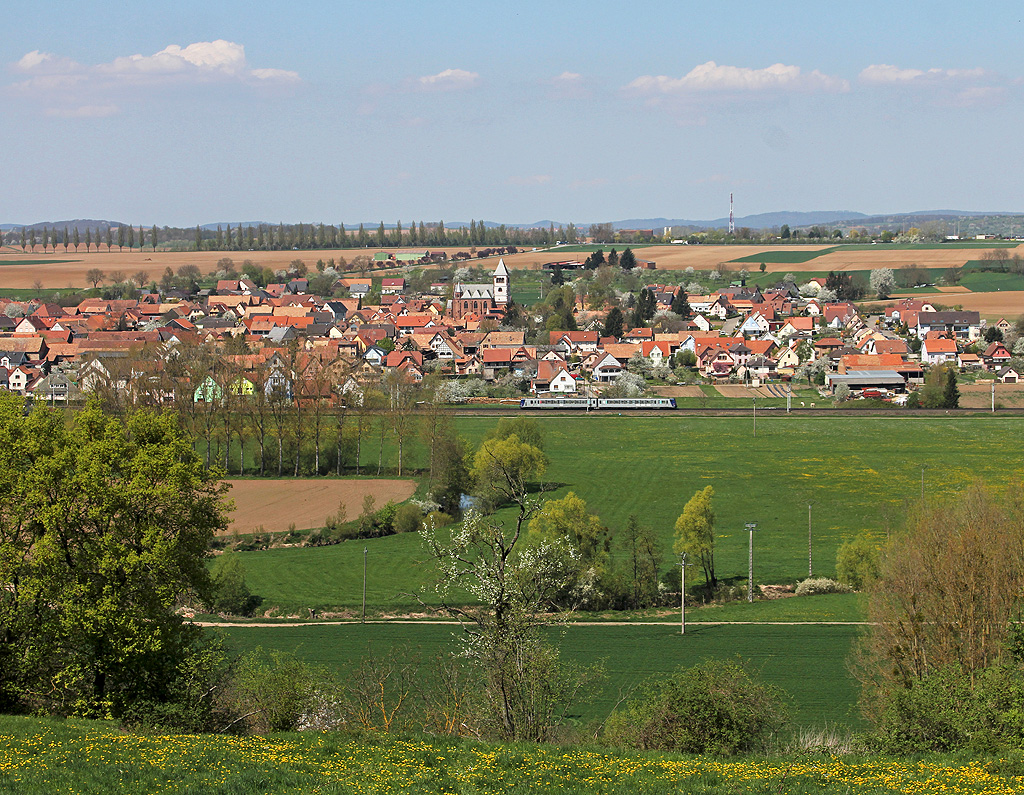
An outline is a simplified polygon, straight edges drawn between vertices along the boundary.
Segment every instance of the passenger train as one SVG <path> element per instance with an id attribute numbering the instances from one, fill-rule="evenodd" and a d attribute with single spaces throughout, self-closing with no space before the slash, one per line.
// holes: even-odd
<path id="1" fill-rule="evenodd" d="M 530 397 L 520 399 L 520 409 L 603 410 L 653 410 L 676 409 L 676 402 L 674 398 L 636 398 L 572 397 Z"/>

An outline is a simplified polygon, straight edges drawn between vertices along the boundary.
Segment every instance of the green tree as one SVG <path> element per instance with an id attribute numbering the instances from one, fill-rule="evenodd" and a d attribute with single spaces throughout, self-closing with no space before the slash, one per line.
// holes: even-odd
<path id="1" fill-rule="evenodd" d="M 150 243 L 155 253 L 158 243 L 158 227 L 154 224 L 150 231 Z M 140 235 L 140 250 L 142 246 L 142 240 Z"/>
<path id="2" fill-rule="evenodd" d="M 73 244 L 77 252 L 81 243 L 79 228 L 76 226 L 73 231 Z"/>
<path id="3" fill-rule="evenodd" d="M 540 425 L 534 418 L 517 416 L 515 417 L 503 417 L 499 419 L 497 424 L 485 435 L 485 440 L 500 439 L 506 439 L 514 434 L 519 440 L 540 450 L 544 450 L 543 433 Z"/>
<path id="4" fill-rule="evenodd" d="M 26 416 L 19 396 L 0 396 L 0 479 L 2 486 L 0 517 L 0 580 L 6 584 L 0 609 L 0 691 L 10 704 L 61 714 L 122 716 L 141 703 L 166 701 L 196 646 L 199 629 L 185 623 L 175 610 L 180 604 L 207 598 L 210 580 L 203 560 L 213 532 L 226 528 L 224 492 L 218 472 L 207 472 L 173 415 L 139 412 L 121 420 L 105 414 L 93 403 L 66 421 L 65 414 L 39 407 Z"/>
<path id="5" fill-rule="evenodd" d="M 636 259 L 635 255 L 630 248 L 626 248 L 620 258 L 619 264 L 622 269 L 628 271 L 636 267 Z"/>
<path id="6" fill-rule="evenodd" d="M 689 318 L 692 313 L 687 297 L 686 291 L 680 287 L 673 298 L 670 308 L 671 311 L 685 319 Z"/>
<path id="7" fill-rule="evenodd" d="M 197 224 L 195 229 L 194 240 L 194 246 L 196 251 L 202 250 L 203 241 L 202 240 L 202 231 L 200 225 Z"/>
<path id="8" fill-rule="evenodd" d="M 712 486 L 708 486 L 694 494 L 684 507 L 683 513 L 679 516 L 675 524 L 676 539 L 673 549 L 676 554 L 686 553 L 690 557 L 699 561 L 705 576 L 705 582 L 712 588 L 718 587 L 714 563 L 714 530 L 715 516 L 712 505 L 714 490 Z"/>
<path id="9" fill-rule="evenodd" d="M 238 555 L 232 552 L 226 552 L 218 557 L 211 571 L 212 598 L 209 606 L 216 612 L 222 612 L 242 616 L 250 616 L 258 600 L 254 598 L 246 582 L 246 573 Z"/>
<path id="10" fill-rule="evenodd" d="M 616 249 L 612 248 L 609 254 L 607 262 L 608 265 L 613 268 L 620 266 L 620 258 L 618 253 Z"/>
<path id="11" fill-rule="evenodd" d="M 539 507 L 527 488 L 527 479 L 543 471 L 546 461 L 542 452 L 514 437 L 485 441 L 475 458 L 473 471 L 481 491 L 501 495 L 513 508 L 505 522 L 473 510 L 455 531 L 443 534 L 430 526 L 421 533 L 440 574 L 435 588 L 447 613 L 460 619 L 464 635 L 463 651 L 480 678 L 482 722 L 485 729 L 506 740 L 546 740 L 588 678 L 575 675 L 559 662 L 557 649 L 544 641 L 539 628 L 552 620 L 548 609 L 573 572 L 566 570 L 567 557 L 562 546 L 543 540 L 524 551 L 521 543 L 528 522 Z M 464 608 L 466 592 L 481 606 Z"/>
<path id="12" fill-rule="evenodd" d="M 615 305 L 607 314 L 602 332 L 602 336 L 607 337 L 622 338 L 624 331 L 623 325 L 625 319 L 620 308 Z"/>
<path id="13" fill-rule="evenodd" d="M 113 235 L 112 228 L 108 226 L 106 230 L 105 239 L 105 243 L 107 247 L 108 252 L 112 250 L 112 245 Z"/>
<path id="14" fill-rule="evenodd" d="M 959 408 L 959 391 L 957 381 L 957 374 L 955 366 L 949 365 L 946 369 L 943 391 L 943 407 L 947 409 L 955 408 Z"/>
<path id="15" fill-rule="evenodd" d="M 522 441 L 513 433 L 509 437 L 485 440 L 474 457 L 470 475 L 476 486 L 476 492 L 488 506 L 493 507 L 520 500 L 527 492 L 529 482 L 544 475 L 548 462 L 543 452 L 535 446 Z"/>
<path id="16" fill-rule="evenodd" d="M 123 251 L 123 249 L 126 243 L 126 233 L 124 225 L 119 225 L 117 232 L 117 245 L 119 246 L 119 250 Z"/>

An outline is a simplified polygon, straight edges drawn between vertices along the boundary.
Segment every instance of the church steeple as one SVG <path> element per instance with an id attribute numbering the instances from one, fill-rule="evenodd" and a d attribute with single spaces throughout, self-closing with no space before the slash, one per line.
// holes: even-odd
<path id="1" fill-rule="evenodd" d="M 510 285 L 510 274 L 502 259 L 499 259 L 498 265 L 492 276 L 493 291 L 493 295 L 495 306 L 504 307 L 508 305 L 510 301 L 509 291 Z"/>

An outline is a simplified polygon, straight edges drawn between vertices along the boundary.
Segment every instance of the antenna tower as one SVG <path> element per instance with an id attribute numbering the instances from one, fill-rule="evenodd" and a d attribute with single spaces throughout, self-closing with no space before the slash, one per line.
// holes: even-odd
<path id="1" fill-rule="evenodd" d="M 735 235 L 735 228 L 733 206 L 733 195 L 734 194 L 730 193 L 730 200 L 729 223 L 729 235 Z"/>

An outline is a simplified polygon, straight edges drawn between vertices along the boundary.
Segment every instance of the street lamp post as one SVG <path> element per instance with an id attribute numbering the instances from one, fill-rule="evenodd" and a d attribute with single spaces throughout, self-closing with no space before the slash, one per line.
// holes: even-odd
<path id="1" fill-rule="evenodd" d="M 757 438 L 756 437 L 756 398 L 752 398 L 753 427 L 753 437 Z"/>
<path id="2" fill-rule="evenodd" d="M 361 623 L 365 623 L 366 605 L 366 592 L 367 570 L 367 554 L 368 550 L 364 546 L 364 558 L 363 577 L 362 600 L 362 606 Z"/>
<path id="3" fill-rule="evenodd" d="M 685 635 L 685 570 L 687 566 L 693 566 L 694 564 L 686 562 L 687 553 L 681 553 L 679 566 L 681 571 L 681 635 Z"/>
<path id="4" fill-rule="evenodd" d="M 748 602 L 753 602 L 753 535 L 754 531 L 758 526 L 756 522 L 748 522 L 745 526 L 749 533 L 748 566 Z"/>

